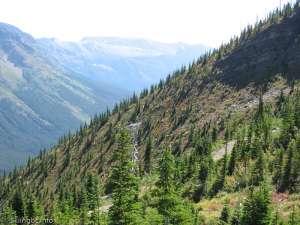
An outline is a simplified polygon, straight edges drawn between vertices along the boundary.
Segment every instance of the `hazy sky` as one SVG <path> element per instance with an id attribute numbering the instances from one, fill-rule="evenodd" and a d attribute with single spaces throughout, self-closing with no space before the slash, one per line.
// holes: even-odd
<path id="1" fill-rule="evenodd" d="M 105 36 L 138 37 L 146 38 L 166 42 L 173 42 L 202 43 L 211 46 L 216 46 L 227 40 L 232 36 L 239 33 L 242 28 L 250 23 L 254 23 L 257 17 L 264 17 L 267 12 L 280 5 L 280 0 L 6 0 L 2 0 L 0 8 L 0 21 L 12 24 L 31 34 L 35 37 L 55 37 L 64 40 L 79 40 L 84 37 L 89 36 Z M 288 2 L 287 0 L 281 0 L 282 4 Z"/>

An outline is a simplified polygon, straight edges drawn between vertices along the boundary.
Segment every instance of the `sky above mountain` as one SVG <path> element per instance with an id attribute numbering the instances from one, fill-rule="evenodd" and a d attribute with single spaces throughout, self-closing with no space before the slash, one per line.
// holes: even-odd
<path id="1" fill-rule="evenodd" d="M 215 47 L 226 41 L 234 35 L 239 34 L 240 30 L 248 24 L 253 24 L 259 18 L 263 18 L 268 12 L 277 7 L 291 1 L 285 0 L 229 0 L 225 1 L 209 0 L 106 0 L 78 0 L 74 1 L 68 0 L 27 0 L 25 1 L 13 0 L 1 2 L 0 13 L 0 21 L 16 25 L 25 31 L 32 34 L 36 37 L 56 37 L 63 40 L 73 41 L 77 41 L 87 36 L 106 36 L 129 37 L 137 37 L 157 40 L 164 42 L 172 42 L 201 43 L 207 46 Z"/>

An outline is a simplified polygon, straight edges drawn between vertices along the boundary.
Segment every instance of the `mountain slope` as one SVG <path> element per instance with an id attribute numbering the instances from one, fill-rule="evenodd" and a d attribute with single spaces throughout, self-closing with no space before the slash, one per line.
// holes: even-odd
<path id="1" fill-rule="evenodd" d="M 162 77 L 161 72 L 167 73 L 182 63 L 190 61 L 204 49 L 185 45 L 170 45 L 141 40 L 131 40 L 112 38 L 85 39 L 78 43 L 60 42 L 54 39 L 36 39 L 13 26 L 2 23 L 0 27 L 0 132 L 0 171 L 4 169 L 9 170 L 16 165 L 20 165 L 30 156 L 35 156 L 40 149 L 48 147 L 61 136 L 70 130 L 75 130 L 82 123 L 88 121 L 90 117 L 96 113 L 104 111 L 112 106 L 122 98 L 126 97 L 133 90 L 137 91 L 148 86 L 151 81 L 158 80 Z"/>
<path id="2" fill-rule="evenodd" d="M 238 195 L 248 191 L 251 185 L 258 186 L 255 180 L 266 177 L 266 181 L 273 184 L 272 189 L 276 198 L 282 184 L 273 181 L 274 171 L 288 170 L 288 157 L 292 151 L 300 160 L 298 148 L 289 146 L 299 146 L 299 113 L 300 101 L 299 92 L 295 91 L 299 84 L 299 74 L 300 64 L 298 63 L 300 46 L 298 42 L 300 22 L 300 9 L 298 4 L 293 8 L 286 6 L 283 11 L 276 12 L 269 18 L 253 27 L 246 29 L 239 38 L 234 39 L 228 44 L 217 50 L 200 57 L 198 61 L 176 72 L 157 85 L 142 92 L 139 98 L 135 95 L 116 106 L 113 111 L 104 113 L 92 120 L 90 124 L 77 132 L 63 139 L 49 151 L 41 153 L 39 157 L 29 161 L 27 166 L 16 171 L 3 179 L 0 192 L 5 200 L 13 192 L 8 188 L 13 186 L 28 190 L 36 196 L 47 206 L 64 198 L 68 201 L 68 193 L 77 194 L 84 188 L 84 180 L 92 173 L 101 178 L 101 183 L 107 193 L 111 192 L 110 180 L 111 168 L 117 163 L 114 157 L 120 150 L 118 139 L 118 134 L 122 127 L 129 131 L 133 137 L 132 161 L 136 163 L 144 177 L 141 195 L 145 194 L 143 201 L 149 206 L 156 205 L 156 198 L 152 198 L 152 186 L 159 186 L 157 175 L 163 153 L 170 146 L 177 164 L 174 182 L 180 187 L 174 191 L 191 201 L 203 200 L 198 192 L 201 188 L 201 165 L 209 170 L 211 165 L 210 178 L 205 195 L 206 199 L 226 197 L 228 192 Z M 227 156 L 237 148 L 242 156 L 236 168 L 236 174 L 227 174 Z M 149 140 L 152 140 L 153 149 L 152 156 L 153 176 L 144 173 L 145 153 Z M 227 154 L 222 149 L 231 137 L 236 144 Z M 284 191 L 296 194 L 294 198 L 299 199 L 299 189 L 293 190 L 286 186 Z M 215 162 L 210 155 L 215 149 L 220 155 L 214 159 L 223 159 Z M 282 149 L 283 164 L 278 170 L 277 163 Z M 274 51 L 291 57 L 273 58 Z M 296 160 L 292 167 L 299 168 L 300 162 Z M 299 181 L 300 175 L 295 171 L 295 179 Z M 255 54 L 250 50 L 255 48 L 260 47 Z M 262 170 L 263 176 L 257 176 Z M 202 165 L 203 161 L 211 164 Z M 213 147 L 206 147 L 209 143 Z M 222 174 L 224 179 L 219 179 Z M 298 189 L 300 185 L 296 181 Z"/>
<path id="3" fill-rule="evenodd" d="M 80 123 L 87 120 L 97 112 L 102 111 L 111 106 L 121 98 L 126 92 L 113 86 L 94 84 L 86 79 L 83 79 L 70 74 L 69 72 L 50 62 L 39 49 L 38 43 L 29 35 L 12 26 L 5 24 L 0 24 L 0 78 L 1 82 L 0 87 L 0 120 L 1 124 L 0 131 L 1 136 L 0 147 L 0 169 L 11 169 L 16 164 L 20 164 L 30 155 L 35 155 L 42 147 L 46 147 L 65 132 L 76 129 Z"/>

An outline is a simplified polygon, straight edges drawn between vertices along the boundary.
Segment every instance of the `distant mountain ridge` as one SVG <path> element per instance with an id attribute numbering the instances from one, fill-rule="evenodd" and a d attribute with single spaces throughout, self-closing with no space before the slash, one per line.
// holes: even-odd
<path id="1" fill-rule="evenodd" d="M 141 48 L 147 41 L 139 40 L 137 45 L 134 40 L 129 41 L 116 38 L 96 38 L 86 38 L 79 43 L 61 42 L 55 39 L 36 39 L 12 25 L 0 23 L 0 169 L 11 169 L 14 165 L 23 163 L 28 156 L 35 155 L 42 148 L 46 148 L 66 132 L 78 128 L 79 124 L 88 120 L 93 115 L 111 107 L 121 99 L 129 95 L 131 91 L 141 89 L 147 86 L 154 80 L 161 78 L 160 67 L 164 67 L 163 71 L 167 70 L 171 71 L 180 64 L 192 59 L 193 57 L 182 58 L 180 63 L 173 63 L 173 46 L 161 44 L 155 48 L 153 43 Z M 151 48 L 155 53 L 155 57 L 150 56 Z M 122 51 L 118 53 L 119 46 L 123 46 Z M 156 56 L 158 52 L 162 52 L 160 56 Z M 145 74 L 146 80 L 140 75 Z M 157 72 L 147 73 L 152 70 Z"/>
<path id="2" fill-rule="evenodd" d="M 131 91 L 143 89 L 158 81 L 176 68 L 180 68 L 184 61 L 187 63 L 192 61 L 198 56 L 205 52 L 208 48 L 202 45 L 190 45 L 182 43 L 167 44 L 149 40 L 111 37 L 95 37 L 93 38 L 85 38 L 78 42 L 63 42 L 56 39 L 38 39 L 38 41 L 44 48 L 49 55 L 62 63 L 64 67 L 74 72 L 86 75 L 91 79 L 105 83 L 113 84 Z"/>

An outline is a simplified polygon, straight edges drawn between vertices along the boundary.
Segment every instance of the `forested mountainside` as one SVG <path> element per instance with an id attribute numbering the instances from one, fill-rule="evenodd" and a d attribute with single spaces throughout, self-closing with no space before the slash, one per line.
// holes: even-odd
<path id="1" fill-rule="evenodd" d="M 83 126 L 75 133 L 64 136 L 52 150 L 40 152 L 39 157 L 29 160 L 26 166 L 17 169 L 1 179 L 0 188 L 3 221 L 10 221 L 15 218 L 50 218 L 57 224 L 230 224 L 252 225 L 279 224 L 299 224 L 300 174 L 300 94 L 299 90 L 300 48 L 300 6 L 298 1 L 294 6 L 288 4 L 281 10 L 277 10 L 270 14 L 267 19 L 245 29 L 239 37 L 234 38 L 227 44 L 212 52 L 206 54 L 190 65 L 179 70 L 148 90 L 144 90 L 139 97 L 135 95 L 115 106 L 113 110 L 98 115 L 90 123 Z"/>
<path id="2" fill-rule="evenodd" d="M 70 130 L 73 131 L 79 128 L 80 123 L 87 121 L 96 113 L 105 111 L 107 107 L 111 108 L 114 104 L 130 94 L 133 90 L 138 91 L 172 71 L 184 63 L 190 62 L 203 52 L 205 48 L 201 46 L 192 46 L 184 44 L 166 44 L 142 40 L 115 38 L 87 38 L 77 43 L 61 42 L 55 39 L 36 39 L 13 26 L 1 22 L 0 27 L 0 127 L 0 172 L 4 169 L 11 170 L 14 166 L 24 163 L 28 156 L 36 156 L 39 150 L 54 144 L 59 137 Z"/>

